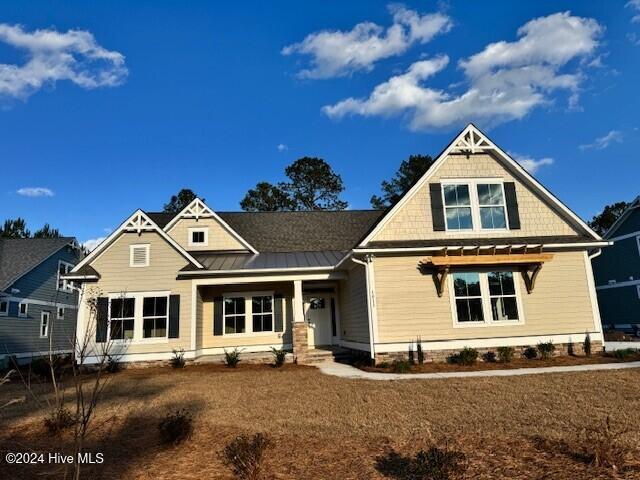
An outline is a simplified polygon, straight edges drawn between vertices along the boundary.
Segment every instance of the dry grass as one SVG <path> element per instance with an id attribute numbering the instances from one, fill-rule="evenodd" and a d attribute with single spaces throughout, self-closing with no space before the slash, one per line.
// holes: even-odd
<path id="1" fill-rule="evenodd" d="M 640 407 L 640 370 L 544 375 L 522 377 L 376 382 L 342 379 L 323 375 L 313 368 L 287 365 L 281 369 L 241 364 L 236 370 L 204 365 L 179 370 L 163 368 L 124 371 L 114 375 L 107 396 L 98 411 L 99 428 L 92 433 L 91 449 L 105 453 L 105 465 L 86 469 L 86 479 L 165 479 L 234 478 L 219 457 L 226 444 L 240 434 L 268 433 L 271 441 L 266 460 L 267 478 L 288 479 L 334 478 L 345 479 L 382 478 L 375 468 L 375 458 L 390 448 L 408 454 L 434 441 L 464 452 L 468 465 L 464 478 L 557 479 L 640 478 L 639 470 L 617 471 L 595 466 L 581 454 L 581 432 L 610 415 L 613 423 L 630 428 L 621 441 L 630 462 L 640 457 L 640 428 L 636 418 Z M 54 438 L 44 434 L 41 412 L 32 401 L 11 407 L 1 413 L 0 450 L 65 451 L 66 433 Z M 195 430 L 191 439 L 176 448 L 161 444 L 156 426 L 168 411 L 184 407 L 194 414 Z M 61 478 L 61 469 L 45 465 L 28 467 L 8 466 L 0 459 L 0 479 Z M 0 402 L 19 393 L 20 385 L 3 386 Z"/>

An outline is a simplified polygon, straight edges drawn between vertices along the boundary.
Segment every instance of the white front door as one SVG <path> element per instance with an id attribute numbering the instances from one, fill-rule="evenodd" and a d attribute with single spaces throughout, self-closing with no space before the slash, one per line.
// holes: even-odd
<path id="1" fill-rule="evenodd" d="M 332 324 L 330 303 L 331 299 L 331 295 L 310 295 L 304 297 L 304 304 L 305 320 L 308 326 L 308 344 L 310 348 L 323 345 L 332 345 Z"/>

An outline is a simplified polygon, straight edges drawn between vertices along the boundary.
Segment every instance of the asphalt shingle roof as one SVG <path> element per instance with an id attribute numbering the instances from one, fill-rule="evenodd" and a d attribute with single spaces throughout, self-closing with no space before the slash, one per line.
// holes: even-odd
<path id="1" fill-rule="evenodd" d="M 76 239 L 72 237 L 60 237 L 62 238 L 40 239 L 42 238 L 32 239 L 0 238 L 0 291 L 7 288 L 20 277 L 35 267 L 51 255 Z"/>

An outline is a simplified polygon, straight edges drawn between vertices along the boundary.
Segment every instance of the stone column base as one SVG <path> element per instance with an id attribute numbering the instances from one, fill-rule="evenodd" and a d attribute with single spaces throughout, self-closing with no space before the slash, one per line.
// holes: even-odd
<path id="1" fill-rule="evenodd" d="M 307 326 L 306 322 L 293 322 L 293 353 L 294 359 L 298 362 L 304 362 L 306 358 L 309 349 L 308 346 L 308 335 Z"/>

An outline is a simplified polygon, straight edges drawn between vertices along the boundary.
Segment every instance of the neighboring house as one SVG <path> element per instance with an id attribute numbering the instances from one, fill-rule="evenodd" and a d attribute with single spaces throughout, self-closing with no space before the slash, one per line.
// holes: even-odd
<path id="1" fill-rule="evenodd" d="M 588 332 L 595 350 L 602 346 L 602 333 L 588 251 L 608 244 L 472 124 L 455 137 L 426 174 L 388 211 L 215 212 L 198 198 L 177 215 L 136 211 L 66 277 L 83 282 L 84 300 L 95 307 L 81 307 L 78 327 L 101 347 L 110 339 L 124 361 L 162 360 L 171 358 L 173 349 L 184 349 L 186 359 L 220 353 L 236 346 L 246 352 L 267 351 L 272 347 L 290 349 L 302 362 L 310 349 L 330 345 L 362 351 L 378 359 L 405 353 L 419 336 L 428 355 L 436 359 L 466 346 L 483 349 L 506 345 L 522 347 L 548 341 L 579 348 Z"/>
<path id="2" fill-rule="evenodd" d="M 0 359 L 13 354 L 19 359 L 46 354 L 51 350 L 55 352 L 69 352 L 73 350 L 72 345 L 76 327 L 78 295 L 71 286 L 71 282 L 61 277 L 67 273 L 79 262 L 81 255 L 80 250 L 74 238 L 29 239 L 0 238 Z"/>
<path id="3" fill-rule="evenodd" d="M 593 258 L 593 266 L 599 303 L 601 311 L 603 324 L 607 327 L 636 330 L 640 324 L 640 195 L 630 205 L 604 236 L 605 239 L 613 242 L 613 246 L 604 250 L 601 255 Z"/>

